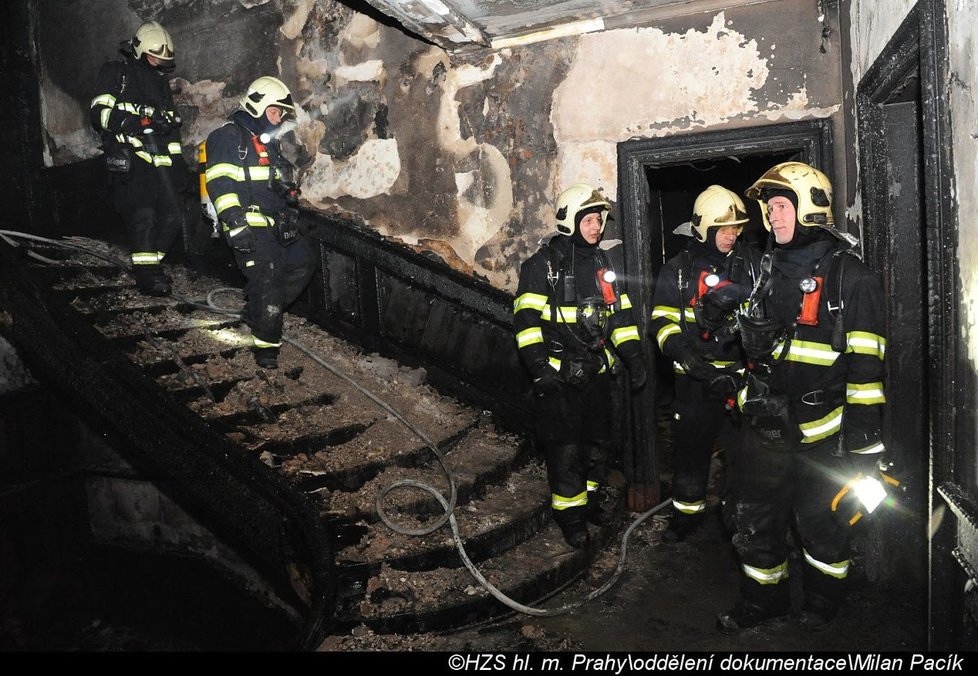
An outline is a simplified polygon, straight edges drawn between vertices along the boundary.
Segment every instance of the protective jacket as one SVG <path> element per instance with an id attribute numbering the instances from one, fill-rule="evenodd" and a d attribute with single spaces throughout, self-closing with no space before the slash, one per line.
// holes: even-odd
<path id="1" fill-rule="evenodd" d="M 738 404 L 747 416 L 753 413 L 747 402 L 769 390 L 769 395 L 786 395 L 787 404 L 788 443 L 812 444 L 842 433 L 842 447 L 849 452 L 862 455 L 882 453 L 881 418 L 885 399 L 882 380 L 885 349 L 883 291 L 876 275 L 828 234 L 803 248 L 776 248 L 771 255 L 772 269 L 767 291 L 761 299 L 761 311 L 785 330 L 785 340 L 779 341 L 767 356 L 761 357 L 755 375 L 738 395 Z M 802 287 L 814 288 L 806 293 Z"/>
<path id="2" fill-rule="evenodd" d="M 731 323 L 719 328 L 700 324 L 702 309 L 707 296 L 723 296 L 723 303 L 729 303 L 731 317 L 746 301 L 759 273 L 759 254 L 744 242 L 738 241 L 729 253 L 723 254 L 711 244 L 698 242 L 694 240 L 678 255 L 667 261 L 660 272 L 655 289 L 649 330 L 663 354 L 674 360 L 674 369 L 678 375 L 686 373 L 679 361 L 679 349 L 682 342 L 692 342 L 699 348 L 705 358 L 719 368 L 743 361 L 738 340 Z"/>
<path id="3" fill-rule="evenodd" d="M 244 211 L 249 226 L 259 228 L 272 226 L 287 207 L 282 186 L 282 169 L 287 163 L 282 159 L 277 141 L 261 142 L 260 137 L 263 131 L 260 121 L 243 111 L 235 111 L 227 123 L 212 132 L 206 140 L 207 165 L 206 174 L 207 190 L 226 231 L 235 214 Z"/>
<path id="4" fill-rule="evenodd" d="M 179 134 L 179 122 L 169 83 L 163 75 L 144 61 L 127 54 L 123 59 L 104 64 L 97 75 L 97 92 L 91 103 L 91 124 L 100 135 L 103 148 L 107 149 L 117 143 L 131 148 L 137 159 L 155 167 L 169 167 L 177 165 L 181 172 L 186 171 Z"/>
<path id="5" fill-rule="evenodd" d="M 598 270 L 611 269 L 607 256 L 600 248 L 575 246 L 569 236 L 558 235 L 522 264 L 514 308 L 514 328 L 520 357 L 536 378 L 543 368 L 551 368 L 559 372 L 565 381 L 569 382 L 579 377 L 585 379 L 615 367 L 617 355 L 626 360 L 642 358 L 638 330 L 633 319 L 630 300 L 626 292 L 616 293 L 616 301 L 606 304 L 598 279 Z M 585 301 L 598 301 L 594 306 L 606 316 L 593 318 Z M 620 289 L 621 285 L 615 281 L 615 288 Z"/>
<path id="6" fill-rule="evenodd" d="M 712 239 L 705 242 L 692 240 L 684 251 L 667 261 L 660 272 L 656 285 L 649 329 L 663 354 L 672 361 L 676 375 L 673 405 L 673 521 L 669 527 L 678 534 L 698 526 L 706 510 L 711 459 L 719 436 L 729 476 L 740 442 L 740 431 L 726 406 L 726 399 L 732 395 L 745 362 L 734 324 L 734 315 L 744 305 L 759 274 L 759 252 L 739 240 L 728 253 L 719 252 Z M 712 392 L 709 382 L 687 375 L 681 363 L 681 351 L 690 344 L 716 369 L 729 369 L 731 386 L 724 392 Z M 726 497 L 726 487 L 721 489 L 721 501 Z"/>

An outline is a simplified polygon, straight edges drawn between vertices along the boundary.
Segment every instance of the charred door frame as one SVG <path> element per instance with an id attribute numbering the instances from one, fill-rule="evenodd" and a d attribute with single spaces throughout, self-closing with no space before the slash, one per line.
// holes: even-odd
<path id="1" fill-rule="evenodd" d="M 637 295 L 632 283 L 632 302 L 643 341 L 646 361 L 651 365 L 655 356 L 655 344 L 646 335 L 654 285 L 650 252 L 650 222 L 648 209 L 650 194 L 646 173 L 646 167 L 665 168 L 695 161 L 791 152 L 798 154 L 798 159 L 821 169 L 832 179 L 832 122 L 826 118 L 806 121 L 656 138 L 624 141 L 618 144 L 619 208 L 622 219 L 621 229 L 624 248 L 624 265 L 627 278 L 642 280 Z M 655 384 L 651 382 L 630 402 L 634 421 L 631 459 L 626 445 L 626 470 L 630 469 L 629 479 L 634 482 L 651 484 L 657 502 L 659 477 L 653 394 Z M 650 369 L 650 380 L 654 379 L 654 369 Z"/>
<path id="2" fill-rule="evenodd" d="M 967 430 L 972 421 L 975 402 L 970 392 L 964 395 L 971 401 L 960 401 L 955 392 L 969 392 L 963 385 L 969 381 L 971 373 L 962 362 L 965 356 L 958 339 L 960 281 L 956 256 L 958 248 L 958 223 L 953 198 L 953 163 L 951 151 L 950 115 L 947 106 L 947 33 L 943 0 L 919 0 L 858 85 L 857 97 L 864 218 L 864 240 L 868 259 L 877 254 L 876 241 L 887 236 L 888 196 L 886 152 L 876 131 L 883 127 L 883 106 L 915 69 L 920 77 L 923 154 L 923 211 L 926 253 L 925 277 L 928 291 L 928 341 L 927 384 L 929 389 L 928 434 L 930 462 L 930 514 L 935 514 L 947 508 L 950 512 L 929 542 L 929 647 L 933 650 L 951 649 L 960 640 L 964 608 L 964 577 L 978 579 L 978 510 L 973 499 L 974 487 L 954 482 L 975 460 L 964 455 L 972 439 Z"/>

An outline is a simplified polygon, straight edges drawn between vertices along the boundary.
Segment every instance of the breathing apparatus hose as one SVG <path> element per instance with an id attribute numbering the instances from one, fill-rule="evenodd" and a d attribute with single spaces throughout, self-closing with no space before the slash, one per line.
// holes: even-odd
<path id="1" fill-rule="evenodd" d="M 457 500 L 457 487 L 456 478 L 439 448 L 426 435 L 391 406 L 298 341 L 284 334 L 281 341 L 289 344 L 330 372 L 348 383 L 402 423 L 434 453 L 446 476 L 450 488 L 447 500 L 437 488 L 424 482 L 406 479 L 394 482 L 381 490 L 376 497 L 376 509 L 381 520 L 395 532 L 415 536 L 426 535 L 435 531 L 447 523 L 451 528 L 455 545 L 465 566 L 476 580 L 495 598 L 508 607 L 518 612 L 538 617 L 553 617 L 565 614 L 580 607 L 611 589 L 624 571 L 628 539 L 637 526 L 672 503 L 669 498 L 640 515 L 632 522 L 623 535 L 621 550 L 616 568 L 604 583 L 581 599 L 554 609 L 538 608 L 524 605 L 508 597 L 484 577 L 467 555 L 454 513 Z M 411 488 L 427 492 L 437 500 L 443 509 L 442 515 L 431 524 L 422 528 L 405 528 L 393 523 L 383 506 L 384 499 L 392 490 Z M 17 246 L 11 239 L 20 238 L 66 248 L 98 258 L 127 271 L 131 270 L 131 264 L 67 240 L 57 240 L 15 231 L 0 230 L 0 237 L 12 245 Z M 223 306 L 216 302 L 215 297 L 223 293 L 242 293 L 241 289 L 230 287 L 219 287 L 208 291 L 204 302 L 171 293 L 173 300 L 210 312 L 240 318 L 240 310 Z M 34 254 L 34 258 L 45 262 L 59 264 L 64 263 Z"/>

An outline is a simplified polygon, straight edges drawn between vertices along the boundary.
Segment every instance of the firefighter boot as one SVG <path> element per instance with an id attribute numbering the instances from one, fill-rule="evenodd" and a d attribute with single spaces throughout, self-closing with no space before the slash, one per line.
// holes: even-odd
<path id="1" fill-rule="evenodd" d="M 816 633 L 826 630 L 838 612 L 838 604 L 820 595 L 809 593 L 805 597 L 802 609 L 797 622 L 798 626 L 804 631 Z"/>
<path id="2" fill-rule="evenodd" d="M 553 517 L 560 529 L 567 544 L 576 549 L 585 549 L 589 544 L 590 540 L 585 517 L 586 507 L 572 507 L 561 510 L 552 510 Z"/>
<path id="3" fill-rule="evenodd" d="M 700 514 L 692 515 L 684 514 L 675 510 L 670 519 L 668 527 L 662 534 L 662 541 L 671 544 L 678 543 L 683 541 L 698 530 L 702 524 L 704 517 Z"/>
<path id="4" fill-rule="evenodd" d="M 748 578 L 741 578 L 741 597 L 735 607 L 717 615 L 717 628 L 722 634 L 732 635 L 766 622 L 786 617 L 790 608 L 790 590 L 786 583 L 762 585 Z"/>
<path id="5" fill-rule="evenodd" d="M 736 634 L 743 630 L 754 627 L 770 620 L 774 620 L 787 616 L 788 608 L 770 608 L 742 600 L 733 608 L 718 615 L 717 620 L 717 629 L 722 633 L 728 635 Z"/>
<path id="6" fill-rule="evenodd" d="M 143 295 L 157 297 L 162 297 L 170 295 L 172 289 L 170 279 L 165 273 L 160 265 L 139 265 L 134 267 L 133 273 L 136 281 L 139 292 Z"/>
<path id="7" fill-rule="evenodd" d="M 277 369 L 278 365 L 278 348 L 254 348 L 254 357 L 257 366 L 264 369 Z"/>
<path id="8" fill-rule="evenodd" d="M 602 528 L 609 526 L 615 522 L 616 518 L 615 512 L 604 507 L 604 492 L 601 488 L 597 490 L 590 491 L 588 495 L 588 502 L 585 508 L 585 517 L 587 522 Z"/>

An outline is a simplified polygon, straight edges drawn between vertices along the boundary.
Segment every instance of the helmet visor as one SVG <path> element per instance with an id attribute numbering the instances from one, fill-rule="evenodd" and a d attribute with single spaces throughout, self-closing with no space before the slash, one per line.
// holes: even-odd
<path id="1" fill-rule="evenodd" d="M 172 60 L 174 57 L 174 53 L 166 43 L 164 42 L 156 48 L 147 48 L 146 53 L 160 59 L 167 60 Z"/>

